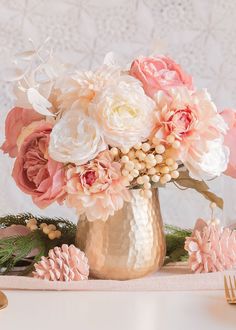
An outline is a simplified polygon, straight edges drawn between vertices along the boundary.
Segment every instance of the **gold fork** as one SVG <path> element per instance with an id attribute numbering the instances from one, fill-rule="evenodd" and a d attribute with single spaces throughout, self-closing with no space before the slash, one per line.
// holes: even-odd
<path id="1" fill-rule="evenodd" d="M 236 304 L 236 278 L 234 275 L 233 278 L 230 276 L 228 276 L 228 280 L 226 276 L 224 276 L 224 283 L 225 295 L 226 299 L 229 304 Z"/>
<path id="2" fill-rule="evenodd" d="M 5 294 L 1 291 L 0 292 L 0 310 L 6 308 L 8 304 L 8 300 Z"/>

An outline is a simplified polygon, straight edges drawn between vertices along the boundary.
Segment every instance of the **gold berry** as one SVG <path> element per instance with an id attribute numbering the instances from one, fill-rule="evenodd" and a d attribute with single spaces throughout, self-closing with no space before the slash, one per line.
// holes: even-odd
<path id="1" fill-rule="evenodd" d="M 37 225 L 37 220 L 33 218 L 31 219 L 29 219 L 27 223 L 27 227 L 30 227 L 32 225 Z"/>
<path id="2" fill-rule="evenodd" d="M 54 233 L 56 234 L 56 238 L 58 238 L 58 240 L 61 236 L 61 231 L 60 230 L 56 230 Z"/>
<path id="3" fill-rule="evenodd" d="M 50 224 L 49 223 L 48 228 L 50 231 L 55 231 L 57 229 L 55 225 L 54 224 Z"/>
<path id="4" fill-rule="evenodd" d="M 38 229 L 38 226 L 35 224 L 31 224 L 33 225 L 30 225 L 29 229 L 32 231 L 34 231 Z"/>
<path id="5" fill-rule="evenodd" d="M 47 227 L 49 226 L 44 226 L 43 231 L 44 234 L 48 235 L 50 231 L 51 230 Z"/>
<path id="6" fill-rule="evenodd" d="M 50 240 L 54 240 L 57 236 L 55 232 L 56 231 L 50 231 L 48 234 L 48 236 Z"/>

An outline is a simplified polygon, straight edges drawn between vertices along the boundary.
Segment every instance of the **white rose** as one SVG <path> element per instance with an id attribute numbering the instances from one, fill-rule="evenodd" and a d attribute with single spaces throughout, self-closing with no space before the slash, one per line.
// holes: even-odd
<path id="1" fill-rule="evenodd" d="M 95 97 L 89 107 L 89 114 L 95 118 L 102 130 L 105 142 L 111 146 L 118 147 L 125 147 L 129 148 L 141 141 L 145 140 L 150 136 L 155 125 L 154 108 L 155 110 L 155 102 L 145 94 L 143 89 L 138 81 L 134 78 L 130 76 L 122 76 L 115 84 L 105 88 L 99 93 Z"/>
<path id="2" fill-rule="evenodd" d="M 84 164 L 93 159 L 102 151 L 106 149 L 107 147 L 103 140 L 100 129 L 95 121 L 91 118 L 87 116 L 78 108 L 78 104 L 76 102 L 70 111 L 67 112 L 57 123 L 54 127 L 50 136 L 49 153 L 52 159 L 60 162 L 69 163 L 74 163 L 80 165 Z"/>

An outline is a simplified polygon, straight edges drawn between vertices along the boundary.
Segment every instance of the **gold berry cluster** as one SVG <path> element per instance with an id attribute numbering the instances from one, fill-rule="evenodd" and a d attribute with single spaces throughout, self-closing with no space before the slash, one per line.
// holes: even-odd
<path id="1" fill-rule="evenodd" d="M 153 184 L 159 183 L 163 185 L 169 182 L 173 179 L 177 179 L 179 177 L 178 164 L 175 159 L 176 151 L 180 147 L 180 143 L 173 135 L 169 135 L 164 143 L 155 137 L 151 140 L 143 143 L 136 144 L 133 148 L 129 149 L 122 148 L 119 150 L 115 148 L 110 149 L 114 157 L 119 156 L 122 165 L 121 172 L 122 170 L 122 175 L 128 179 L 130 186 L 141 185 L 141 195 L 148 198 L 152 197 L 152 191 L 150 190 Z"/>
<path id="2" fill-rule="evenodd" d="M 26 227 L 27 226 L 31 231 L 39 230 L 38 229 L 42 231 L 43 233 L 47 235 L 49 239 L 53 240 L 55 239 L 59 239 L 61 236 L 61 231 L 59 230 L 57 230 L 56 226 L 53 224 L 51 224 L 47 225 L 46 223 L 42 223 L 38 226 L 37 220 L 33 218 L 29 220 L 28 219 Z"/>

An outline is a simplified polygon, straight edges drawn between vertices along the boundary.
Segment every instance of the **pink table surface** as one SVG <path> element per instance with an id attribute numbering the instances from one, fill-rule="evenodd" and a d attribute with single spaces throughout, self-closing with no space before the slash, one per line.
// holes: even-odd
<path id="1" fill-rule="evenodd" d="M 125 281 L 101 280 L 90 280 L 74 282 L 55 282 L 44 280 L 35 279 L 30 277 L 16 276 L 0 276 L 0 289 L 25 290 L 37 290 L 60 291 L 178 291 L 223 290 L 223 280 L 224 274 L 229 274 L 233 275 L 236 274 L 236 270 L 230 270 L 232 271 L 204 274 L 192 274 L 185 263 L 178 263 L 176 264 L 171 264 L 164 267 L 158 272 L 150 276 L 140 279 Z"/>

